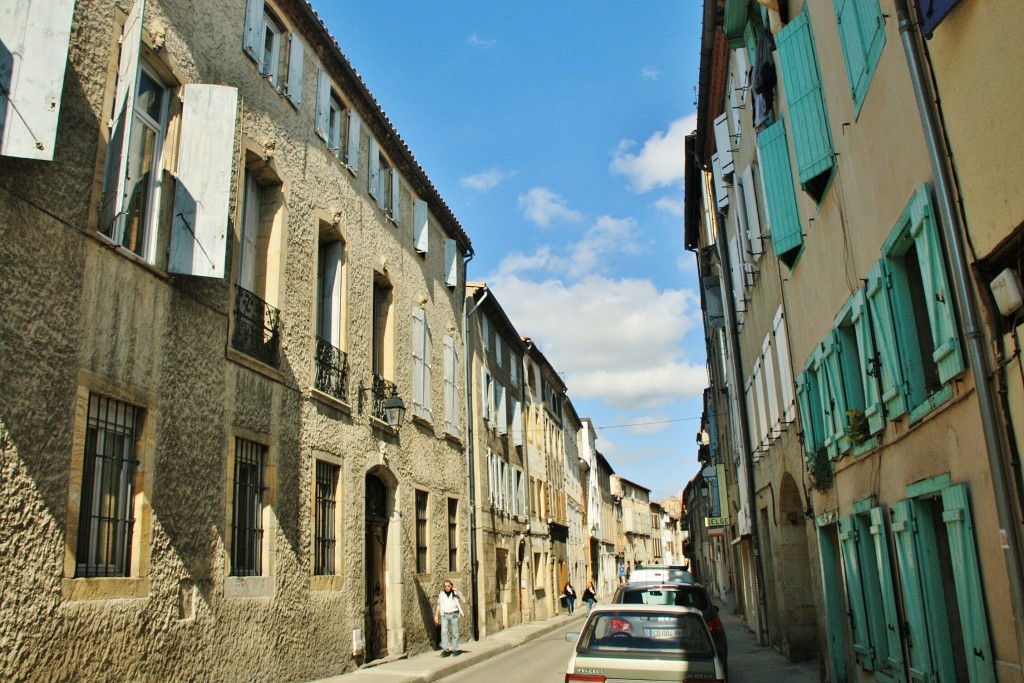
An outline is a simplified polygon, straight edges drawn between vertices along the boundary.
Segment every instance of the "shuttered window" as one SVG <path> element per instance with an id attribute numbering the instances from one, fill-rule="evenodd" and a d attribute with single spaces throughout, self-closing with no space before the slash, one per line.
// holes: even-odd
<path id="1" fill-rule="evenodd" d="M 729 39 L 729 46 L 734 48 L 743 44 L 744 33 L 747 25 L 749 2 L 751 0 L 726 0 L 724 11 L 723 29 L 726 35 Z"/>
<path id="2" fill-rule="evenodd" d="M 458 357 L 454 338 L 447 334 L 444 338 L 444 380 L 445 424 L 446 433 L 459 437 L 461 433 L 458 406 L 458 384 L 457 379 Z"/>
<path id="3" fill-rule="evenodd" d="M 854 515 L 840 519 L 838 536 L 845 579 L 844 585 L 850 616 L 854 653 L 860 667 L 865 670 L 873 670 L 874 652 L 871 642 L 861 557 L 861 539 Z"/>
<path id="4" fill-rule="evenodd" d="M 854 330 L 863 397 L 863 410 L 869 434 L 876 434 L 884 425 L 884 414 L 882 410 L 879 379 L 878 358 L 869 316 L 865 289 L 861 288 L 855 293 L 850 304 L 850 320 Z"/>
<path id="5" fill-rule="evenodd" d="M 456 240 L 447 237 L 444 239 L 445 251 L 445 282 L 448 287 L 453 288 L 457 287 L 459 283 L 459 257 Z"/>
<path id="6" fill-rule="evenodd" d="M 770 220 L 774 253 L 791 268 L 802 246 L 802 233 L 794 186 L 784 120 L 780 119 L 758 135 L 758 143 L 768 216 Z"/>
<path id="7" fill-rule="evenodd" d="M 892 310 L 891 300 L 892 278 L 887 262 L 883 258 L 870 269 L 865 291 L 876 349 L 874 368 L 876 369 L 882 404 L 885 411 L 885 419 L 894 420 L 907 412 L 907 406 L 902 369 Z"/>
<path id="8" fill-rule="evenodd" d="M 844 55 L 855 115 L 859 114 L 868 88 L 885 43 L 885 26 L 878 0 L 833 0 L 840 39 Z"/>
<path id="9" fill-rule="evenodd" d="M 432 420 L 431 411 L 431 361 L 430 328 L 426 318 L 425 311 L 421 308 L 413 308 L 413 410 L 414 414 L 428 421 Z"/>
<path id="10" fill-rule="evenodd" d="M 902 627 L 896 605 L 895 586 L 887 538 L 886 514 L 884 509 L 877 507 L 869 510 L 870 522 L 869 529 L 877 570 L 878 587 L 882 606 L 885 644 L 884 661 L 880 638 L 875 645 L 879 649 L 878 668 L 889 673 L 896 680 L 903 680 L 904 662 L 902 652 Z"/>
<path id="11" fill-rule="evenodd" d="M 429 215 L 427 203 L 419 199 L 414 200 L 413 225 L 414 246 L 417 252 L 424 255 L 428 252 L 429 244 L 428 215 Z"/>
<path id="12" fill-rule="evenodd" d="M 820 202 L 830 179 L 834 163 L 834 157 L 817 58 L 808 12 L 805 6 L 802 12 L 781 30 L 776 37 L 786 100 L 793 132 L 798 174 L 801 186 L 814 200 Z"/>

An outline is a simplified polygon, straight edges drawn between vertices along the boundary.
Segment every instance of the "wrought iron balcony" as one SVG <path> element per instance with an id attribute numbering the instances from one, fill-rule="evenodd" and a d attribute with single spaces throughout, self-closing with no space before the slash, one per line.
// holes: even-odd
<path id="1" fill-rule="evenodd" d="M 272 367 L 279 368 L 280 312 L 251 292 L 237 285 L 234 312 L 234 330 L 231 343 L 233 348 Z"/>
<path id="2" fill-rule="evenodd" d="M 361 389 L 359 399 L 361 413 L 362 395 L 364 391 L 370 393 L 370 414 L 381 421 L 388 422 L 387 408 L 395 402 L 388 403 L 391 398 L 399 401 L 397 385 L 379 375 L 373 374 L 371 387 L 363 389 L 360 382 Z M 404 414 L 404 404 L 401 410 Z M 401 418 L 397 421 L 400 425 Z"/>
<path id="3" fill-rule="evenodd" d="M 316 365 L 315 388 L 328 395 L 343 401 L 347 401 L 348 374 L 347 354 L 339 349 L 323 338 L 316 336 L 316 342 L 315 361 Z"/>

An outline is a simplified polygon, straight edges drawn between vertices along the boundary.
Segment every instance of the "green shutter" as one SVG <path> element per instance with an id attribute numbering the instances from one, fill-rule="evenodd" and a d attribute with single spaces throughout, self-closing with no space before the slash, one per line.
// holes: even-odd
<path id="1" fill-rule="evenodd" d="M 908 209 L 911 221 L 911 232 L 917 248 L 921 274 L 934 348 L 933 359 L 938 368 L 940 382 L 945 384 L 964 369 L 957 331 L 953 300 L 946 275 L 945 263 L 942 247 L 940 243 L 930 199 L 929 186 L 925 185 L 915 194 Z"/>
<path id="2" fill-rule="evenodd" d="M 758 134 L 762 175 L 764 180 L 767 208 L 775 255 L 781 257 L 802 247 L 802 231 L 793 184 L 793 177 L 786 137 L 785 121 L 781 119 Z"/>
<path id="3" fill-rule="evenodd" d="M 839 519 L 838 534 L 844 570 L 846 595 L 853 637 L 853 649 L 859 665 L 866 670 L 873 670 L 874 652 L 870 641 L 861 572 L 860 556 L 858 550 L 858 533 L 853 515 Z"/>
<path id="4" fill-rule="evenodd" d="M 855 113 L 858 115 L 885 43 L 885 36 L 883 16 L 877 0 L 834 0 L 835 11 Z"/>
<path id="5" fill-rule="evenodd" d="M 878 668 L 882 670 L 890 670 L 895 680 L 903 680 L 903 665 L 901 629 L 897 608 L 892 571 L 886 534 L 884 513 L 882 508 L 877 507 L 870 510 L 870 524 L 869 529 L 874 547 L 874 555 L 877 567 L 877 580 L 882 610 L 882 627 L 886 646 L 883 660 L 878 662 Z M 882 649 L 881 638 L 878 639 L 878 649 Z"/>
<path id="6" fill-rule="evenodd" d="M 844 614 L 837 588 L 840 584 L 837 550 L 830 530 L 830 526 L 818 526 L 818 542 L 823 594 L 825 609 L 825 622 L 831 668 L 836 674 L 838 681 L 846 681 L 846 655 L 844 643 Z"/>
<path id="7" fill-rule="evenodd" d="M 726 0 L 725 3 L 723 23 L 723 30 L 728 38 L 730 48 L 742 47 L 744 43 L 744 35 L 747 23 L 748 14 L 749 0 Z"/>
<path id="8" fill-rule="evenodd" d="M 821 81 L 809 17 L 805 6 L 804 10 L 780 31 L 776 36 L 781 68 L 782 80 L 785 86 L 786 100 L 792 125 L 799 178 L 803 188 L 807 191 L 810 183 L 833 168 L 833 151 L 821 85 Z M 820 199 L 820 191 L 811 191 L 812 195 Z"/>
<path id="9" fill-rule="evenodd" d="M 848 408 L 846 399 L 845 386 L 841 363 L 841 344 L 837 330 L 833 329 L 824 340 L 822 346 L 822 366 L 827 379 L 828 394 L 823 394 L 822 400 L 824 409 L 830 413 L 831 421 L 831 435 L 834 446 L 838 453 L 844 452 L 850 448 L 850 442 L 846 432 L 847 417 L 845 413 Z"/>
<path id="10" fill-rule="evenodd" d="M 903 377 L 890 294 L 891 286 L 891 273 L 886 262 L 883 258 L 869 270 L 866 295 L 877 352 L 881 400 L 888 420 L 896 419 L 907 412 L 906 388 Z"/>
<path id="11" fill-rule="evenodd" d="M 758 38 L 756 22 L 748 22 L 745 27 L 743 39 L 747 50 L 748 62 L 752 65 L 757 65 L 756 59 Z"/>
<path id="12" fill-rule="evenodd" d="M 896 558 L 903 598 L 903 609 L 909 649 L 910 677 L 911 681 L 931 681 L 933 674 L 927 629 L 927 620 L 914 536 L 915 523 L 911 501 L 905 500 L 895 503 L 892 509 L 892 529 Z"/>
<path id="13" fill-rule="evenodd" d="M 943 516 L 948 536 L 952 568 L 961 624 L 965 657 L 972 682 L 996 680 L 977 555 L 966 487 L 959 485 L 942 490 Z"/>
<path id="14" fill-rule="evenodd" d="M 874 434 L 883 429 L 885 420 L 882 409 L 879 385 L 879 371 L 875 366 L 877 356 L 867 308 L 867 302 L 864 289 L 858 289 L 851 302 L 851 318 L 856 334 L 862 385 L 864 393 L 864 414 L 868 421 L 869 433 Z"/>
<path id="15" fill-rule="evenodd" d="M 811 395 L 807 371 L 800 373 L 796 379 L 796 391 L 803 432 L 803 442 L 808 459 L 814 456 L 818 443 L 814 427 L 813 414 L 811 410 Z"/>

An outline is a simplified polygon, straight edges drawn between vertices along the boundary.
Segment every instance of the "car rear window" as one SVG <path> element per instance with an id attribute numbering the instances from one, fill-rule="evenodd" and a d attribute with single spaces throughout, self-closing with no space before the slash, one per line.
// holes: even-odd
<path id="1" fill-rule="evenodd" d="M 621 602 L 628 604 L 668 605 L 692 607 L 704 612 L 709 608 L 707 593 L 698 589 L 692 589 L 685 586 L 650 586 L 624 589 Z"/>
<path id="2" fill-rule="evenodd" d="M 625 610 L 595 614 L 581 636 L 577 650 L 594 652 L 609 651 L 625 654 L 632 652 L 639 654 L 649 651 L 683 654 L 690 656 L 714 656 L 714 647 L 702 618 L 696 613 L 657 613 Z"/>

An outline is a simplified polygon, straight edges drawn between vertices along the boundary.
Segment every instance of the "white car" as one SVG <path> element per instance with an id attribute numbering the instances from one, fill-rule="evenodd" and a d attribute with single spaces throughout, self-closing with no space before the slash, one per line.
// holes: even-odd
<path id="1" fill-rule="evenodd" d="M 708 683 L 725 683 L 725 671 L 701 612 L 689 607 L 650 605 L 611 604 L 595 607 L 579 633 L 566 633 L 566 640 L 577 642 L 567 666 L 564 683 L 603 683 L 617 681 L 676 681 Z"/>

